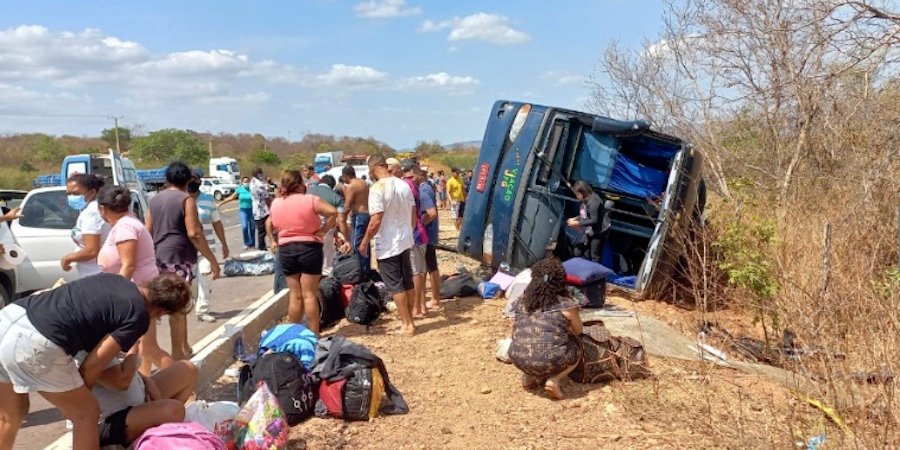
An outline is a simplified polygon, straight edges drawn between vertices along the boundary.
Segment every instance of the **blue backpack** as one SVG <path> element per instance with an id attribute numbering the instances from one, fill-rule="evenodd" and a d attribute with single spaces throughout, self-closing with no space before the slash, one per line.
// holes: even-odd
<path id="1" fill-rule="evenodd" d="M 258 355 L 260 356 L 269 350 L 276 352 L 287 352 L 295 355 L 306 369 L 310 369 L 315 356 L 317 341 L 315 334 L 304 326 L 300 324 L 279 324 L 274 327 L 265 333 L 260 341 Z"/>

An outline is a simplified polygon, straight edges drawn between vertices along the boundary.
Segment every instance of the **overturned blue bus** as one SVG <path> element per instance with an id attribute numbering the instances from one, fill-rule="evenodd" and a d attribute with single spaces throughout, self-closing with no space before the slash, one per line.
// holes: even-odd
<path id="1" fill-rule="evenodd" d="M 570 185 L 579 180 L 586 181 L 614 206 L 610 207 L 611 229 L 605 245 L 603 263 L 616 272 L 614 283 L 632 289 L 638 297 L 654 296 L 663 289 L 683 248 L 682 241 L 693 217 L 705 202 L 701 177 L 702 155 L 688 143 L 678 138 L 653 131 L 642 121 L 621 121 L 576 111 L 512 101 L 497 101 L 490 114 L 467 200 L 464 219 L 458 242 L 459 252 L 496 268 L 505 265 L 519 269 L 527 268 L 551 251 L 564 259 L 571 252 L 571 242 L 578 241 L 577 231 L 566 226 L 566 219 L 578 215 L 579 206 Z"/>

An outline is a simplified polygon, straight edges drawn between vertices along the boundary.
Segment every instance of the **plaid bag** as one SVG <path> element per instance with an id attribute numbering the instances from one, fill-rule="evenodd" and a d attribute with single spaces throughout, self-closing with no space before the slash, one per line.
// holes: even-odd
<path id="1" fill-rule="evenodd" d="M 646 377 L 651 375 L 643 347 L 638 341 L 628 337 L 617 337 L 610 334 L 601 321 L 592 321 L 584 324 L 581 340 L 583 349 L 583 357 L 576 368 L 569 374 L 569 378 L 580 383 L 587 384 L 608 382 L 615 379 L 622 380 L 632 380 Z"/>

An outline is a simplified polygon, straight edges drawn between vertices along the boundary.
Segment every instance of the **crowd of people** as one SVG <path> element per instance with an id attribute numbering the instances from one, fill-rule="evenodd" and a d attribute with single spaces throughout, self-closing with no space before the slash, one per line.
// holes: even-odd
<path id="1" fill-rule="evenodd" d="M 441 171 L 429 174 L 410 159 L 404 162 L 374 154 L 368 161 L 369 177 L 358 177 L 353 166 L 344 166 L 339 179 L 316 174 L 312 166 L 284 171 L 277 186 L 258 168 L 242 180 L 234 194 L 217 205 L 211 195 L 200 192 L 200 173 L 177 161 L 166 169 L 166 187 L 151 198 L 143 221 L 132 212 L 132 192 L 127 188 L 105 184 L 101 177 L 77 173 L 66 179 L 67 203 L 79 213 L 72 234 L 75 248 L 59 261 L 63 271 L 76 270 L 79 279 L 20 299 L 0 311 L 0 450 L 11 448 L 20 425 L 29 408 L 28 393 L 38 393 L 54 405 L 72 422 L 74 449 L 96 448 L 100 445 L 128 445 L 147 428 L 184 417 L 184 404 L 193 392 L 198 370 L 188 361 L 193 353 L 188 340 L 188 316 L 193 309 L 199 321 L 210 322 L 218 320 L 211 311 L 212 281 L 220 276 L 220 262 L 231 256 L 218 208 L 237 201 L 241 224 L 243 248 L 272 251 L 289 293 L 288 322 L 304 323 L 318 335 L 320 315 L 317 293 L 320 277 L 329 275 L 337 252 L 354 254 L 363 278 L 370 276 L 373 256 L 383 283 L 397 305 L 402 324 L 397 334 L 414 335 L 415 321 L 440 308 L 440 274 L 436 252 L 439 236 L 438 209 L 449 209 L 459 229 L 471 177 L 454 168 L 449 178 Z M 171 349 L 163 349 L 157 338 L 157 320 L 168 315 Z"/>

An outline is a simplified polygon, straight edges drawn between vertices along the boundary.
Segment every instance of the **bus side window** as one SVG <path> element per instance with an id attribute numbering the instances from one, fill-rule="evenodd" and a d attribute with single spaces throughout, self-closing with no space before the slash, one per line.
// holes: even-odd
<path id="1" fill-rule="evenodd" d="M 565 138 L 567 127 L 563 121 L 556 121 L 553 126 L 551 133 L 544 151 L 543 160 L 538 162 L 541 168 L 536 179 L 536 184 L 541 185 L 546 185 L 554 173 L 551 166 L 556 163 L 556 159 L 561 143 L 565 144 Z M 560 168 L 556 168 L 557 173 Z"/>

